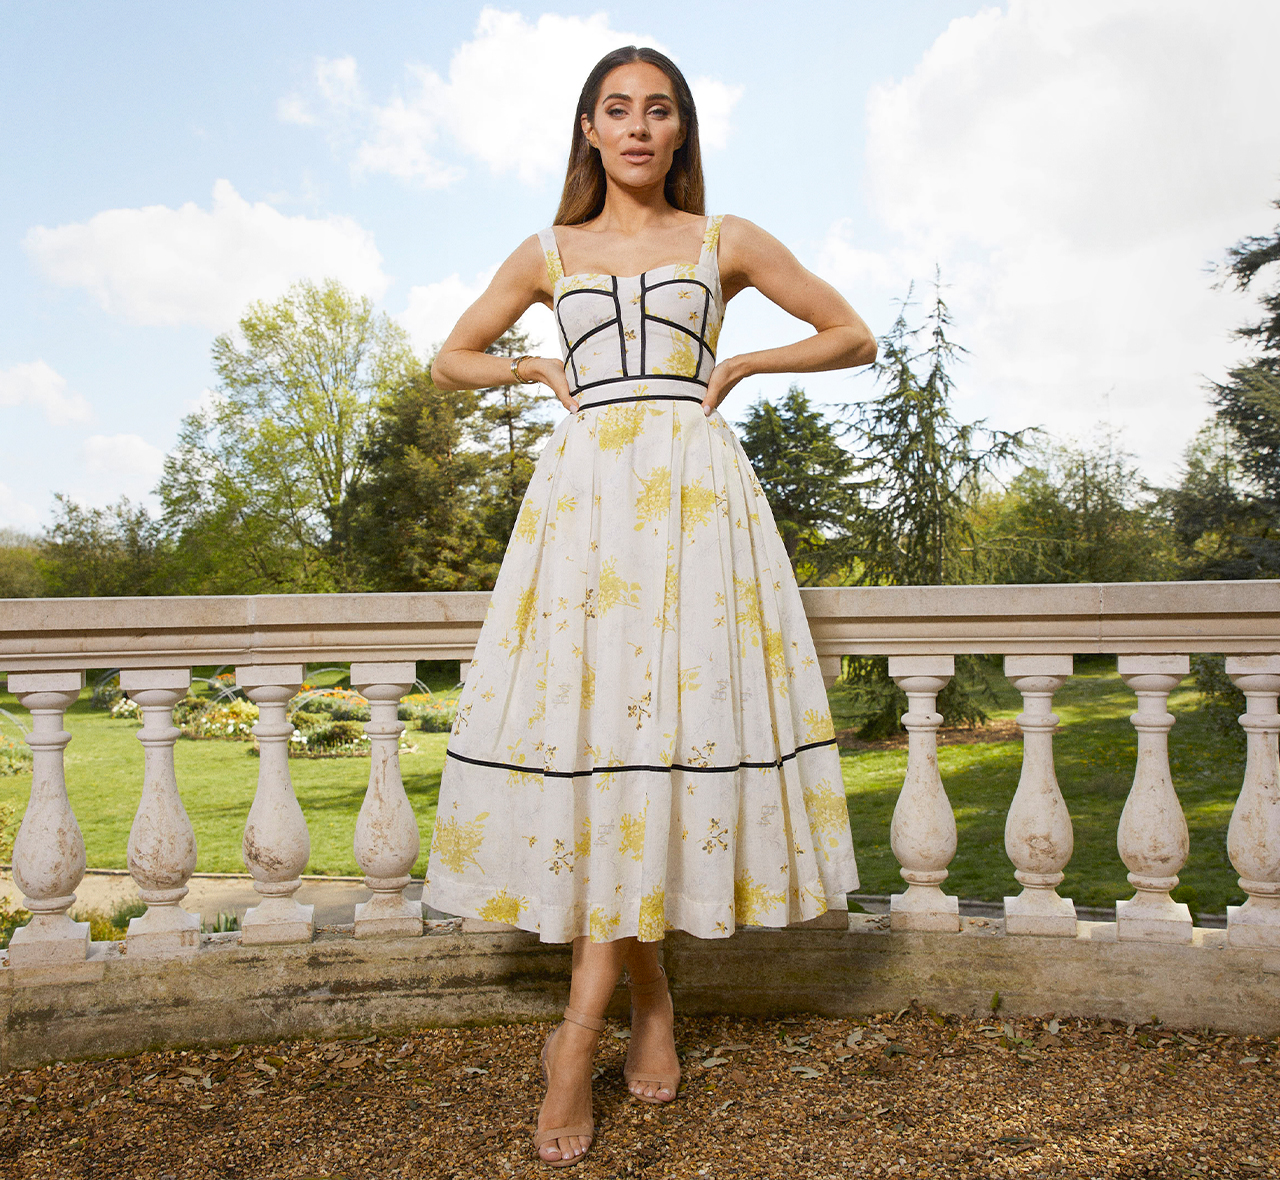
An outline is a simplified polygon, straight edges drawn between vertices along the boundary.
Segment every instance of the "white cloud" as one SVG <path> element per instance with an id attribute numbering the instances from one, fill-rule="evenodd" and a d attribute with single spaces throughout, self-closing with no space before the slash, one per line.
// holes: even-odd
<path id="1" fill-rule="evenodd" d="M 103 211 L 84 223 L 30 229 L 23 242 L 42 274 L 58 284 L 85 288 L 104 309 L 137 324 L 159 325 L 193 324 L 215 329 L 232 327 L 252 300 L 276 298 L 296 279 L 334 277 L 358 293 L 380 298 L 390 284 L 372 235 L 348 217 L 286 216 L 265 202 L 246 202 L 226 179 L 214 184 L 212 206 L 208 211 L 188 202 L 177 209 L 160 206 Z"/>
<path id="2" fill-rule="evenodd" d="M 1241 235 L 1269 230 L 1280 152 L 1280 124 L 1270 116 L 1280 102 L 1280 80 L 1269 54 L 1280 34 L 1280 8 L 1263 0 L 1223 7 L 1178 0 L 1156 6 L 1141 0 L 1010 0 L 1006 11 L 991 9 L 951 22 L 910 76 L 873 91 L 868 100 L 868 162 L 873 208 L 896 242 L 880 254 L 856 247 L 847 224 L 833 227 L 824 256 L 846 290 L 902 295 L 910 279 L 928 279 L 940 261 L 960 340 L 972 350 L 963 385 L 1001 427 L 1041 422 L 1058 432 L 1087 436 L 1099 417 L 1110 415 L 1155 474 L 1166 474 L 1207 410 L 1203 377 L 1218 375 L 1238 352 L 1229 331 L 1249 316 L 1249 300 L 1212 288 L 1207 268 Z"/>
<path id="3" fill-rule="evenodd" d="M 82 443 L 82 453 L 85 469 L 90 475 L 111 478 L 125 478 L 133 482 L 142 481 L 149 487 L 162 474 L 165 452 L 135 434 L 92 435 Z"/>
<path id="4" fill-rule="evenodd" d="M 412 344 L 420 353 L 429 354 L 446 338 L 463 312 L 484 292 L 497 268 L 496 263 L 469 282 L 462 280 L 456 273 L 433 284 L 414 286 L 409 290 L 406 310 L 396 317 L 409 334 Z M 558 355 L 558 346 L 551 312 L 539 304 L 527 311 L 516 326 L 530 335 L 530 349 L 548 355 Z"/>
<path id="5" fill-rule="evenodd" d="M 4 483 L 0 481 L 0 527 L 14 528 L 23 531 L 33 531 L 44 525 L 44 516 L 31 505 L 22 500 Z"/>
<path id="6" fill-rule="evenodd" d="M 327 120 L 336 142 L 357 139 L 353 162 L 355 172 L 385 173 L 428 187 L 444 187 L 462 178 L 463 168 L 445 158 L 442 150 L 478 160 L 497 175 L 513 174 L 524 183 L 539 184 L 563 170 L 578 92 L 589 70 L 604 54 L 626 43 L 662 47 L 646 34 L 613 29 L 605 13 L 583 18 L 546 13 L 531 22 L 518 13 L 487 7 L 480 14 L 473 38 L 459 46 L 451 59 L 447 79 L 430 67 L 410 65 L 406 91 L 379 105 L 365 94 L 354 58 L 319 59 L 315 81 L 327 111 Z M 743 90 L 706 77 L 692 81 L 705 145 L 714 149 L 727 143 L 732 109 Z M 282 100 L 277 112 L 286 121 L 299 123 L 315 121 L 304 100 L 293 94 Z"/>
<path id="7" fill-rule="evenodd" d="M 57 426 L 91 420 L 92 412 L 86 400 L 78 394 L 68 393 L 66 380 L 41 359 L 34 362 L 18 364 L 0 372 L 0 407 L 31 405 L 42 410 L 50 424 Z"/>

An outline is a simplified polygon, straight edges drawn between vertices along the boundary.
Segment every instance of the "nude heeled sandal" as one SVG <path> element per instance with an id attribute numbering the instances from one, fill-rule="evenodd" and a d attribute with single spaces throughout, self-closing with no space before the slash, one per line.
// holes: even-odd
<path id="1" fill-rule="evenodd" d="M 651 1097 L 632 1091 L 632 1096 L 644 1102 L 661 1105 L 674 1100 L 678 1094 L 679 1084 L 681 1075 L 678 1067 L 674 1074 L 659 1076 L 646 1076 L 632 1072 L 630 1068 L 631 1046 L 629 1045 L 627 1061 L 624 1065 L 623 1076 L 629 1090 L 633 1083 L 652 1083 L 657 1090 L 665 1089 L 669 1092 L 670 1098 Z M 632 1020 L 634 1024 L 635 1007 L 634 1002 L 636 997 L 647 998 L 662 989 L 672 1006 L 672 1014 L 674 1019 L 674 1006 L 667 984 L 667 976 L 664 968 L 659 966 L 659 976 L 645 984 L 631 983 L 630 988 L 633 1001 L 632 1006 Z"/>
<path id="2" fill-rule="evenodd" d="M 576 1136 L 594 1138 L 594 1118 L 589 1122 L 570 1126 L 553 1128 L 542 1131 L 535 1131 L 533 1139 L 536 1154 L 541 1146 L 554 1140 Z M 564 1011 L 564 1021 L 572 1022 L 598 1034 L 606 1025 L 606 1020 L 589 1016 L 566 1007 Z M 562 1167 L 575 1165 L 585 1158 L 589 1151 L 589 1145 L 581 1154 L 567 1159 L 547 1160 L 538 1153 L 538 1161 L 547 1167 Z M 550 1079 L 546 1052 L 563 1025 L 556 1028 L 548 1038 L 541 1052 L 540 1061 L 544 1080 L 549 1089 Z"/>

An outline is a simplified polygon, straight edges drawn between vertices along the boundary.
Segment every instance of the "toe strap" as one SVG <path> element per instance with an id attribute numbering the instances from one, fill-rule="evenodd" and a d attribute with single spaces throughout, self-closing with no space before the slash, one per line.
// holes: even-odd
<path id="1" fill-rule="evenodd" d="M 580 1137 L 594 1137 L 594 1123 L 584 1123 L 565 1127 L 555 1128 L 536 1132 L 533 1138 L 535 1149 L 547 1143 L 561 1138 Z"/>

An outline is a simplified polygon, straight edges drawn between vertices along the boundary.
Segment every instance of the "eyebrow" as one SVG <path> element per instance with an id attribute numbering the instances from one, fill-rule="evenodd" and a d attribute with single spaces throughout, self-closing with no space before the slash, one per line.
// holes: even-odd
<path id="1" fill-rule="evenodd" d="M 671 96 L 665 93 L 659 92 L 646 96 L 646 101 L 653 101 L 659 99 L 665 100 L 670 102 L 674 101 Z M 605 96 L 604 101 L 608 101 L 614 99 L 621 99 L 627 101 L 631 101 L 631 95 L 623 93 L 616 92 Z"/>

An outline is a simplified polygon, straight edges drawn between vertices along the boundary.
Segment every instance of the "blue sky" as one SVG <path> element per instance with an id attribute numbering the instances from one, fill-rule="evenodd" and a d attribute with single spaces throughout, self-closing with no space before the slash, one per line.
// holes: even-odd
<path id="1" fill-rule="evenodd" d="M 554 4 L 47 3 L 0 1 L 0 446 L 0 525 L 35 531 L 48 522 L 55 491 L 95 504 L 148 495 L 181 421 L 212 385 L 209 346 L 253 298 L 275 296 L 297 277 L 334 275 L 377 300 L 426 351 L 516 243 L 552 218 L 576 92 L 588 67 L 606 49 L 635 40 L 664 47 L 692 79 L 706 129 L 709 206 L 755 219 L 842 290 L 879 332 L 889 327 L 896 299 L 940 265 L 968 360 L 959 374 L 957 412 L 1008 429 L 1034 424 L 1083 440 L 1109 420 L 1152 478 L 1168 478 L 1208 408 L 1202 386 L 1239 355 L 1229 331 L 1249 314 L 1250 300 L 1214 288 L 1208 268 L 1238 236 L 1269 231 L 1280 186 L 1280 87 L 1267 56 L 1280 32 L 1280 7 L 1266 0 L 1015 0 L 1003 5 L 934 2 Z M 777 344 L 806 330 L 750 292 L 731 305 L 721 353 Z M 836 373 L 800 379 L 818 400 L 834 405 L 867 395 L 868 381 Z M 732 419 L 757 395 L 783 392 L 787 377 L 746 381 L 726 409 Z"/>

